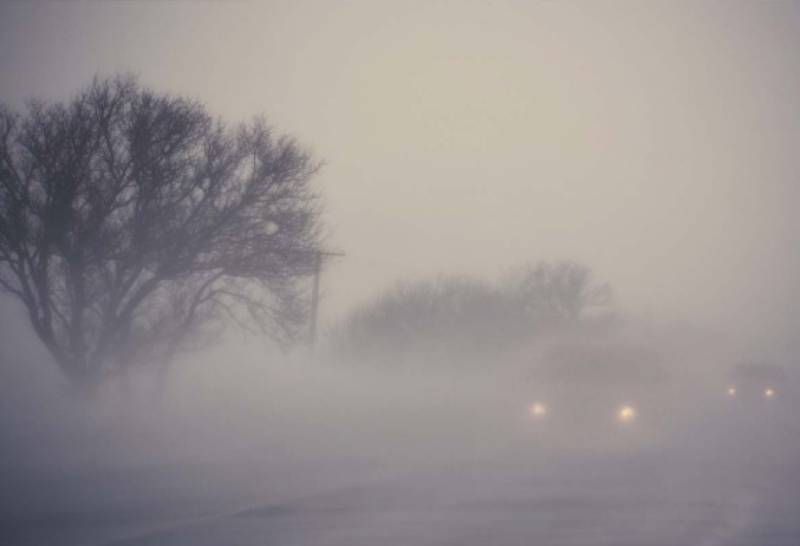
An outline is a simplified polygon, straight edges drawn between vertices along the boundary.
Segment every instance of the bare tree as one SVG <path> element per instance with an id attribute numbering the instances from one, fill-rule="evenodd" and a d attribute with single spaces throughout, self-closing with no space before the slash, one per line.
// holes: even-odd
<path id="1" fill-rule="evenodd" d="M 608 311 L 612 298 L 612 292 L 609 284 L 598 284 L 594 282 L 591 269 L 584 265 L 570 261 L 550 262 L 542 262 L 535 265 L 528 265 L 514 275 L 518 277 L 511 282 L 513 297 L 524 304 L 524 312 L 536 320 L 548 322 L 552 324 L 563 324 L 576 323 L 586 312 L 601 311 Z"/>
<path id="2" fill-rule="evenodd" d="M 431 361 L 454 361 L 460 364 L 476 359 L 479 363 L 489 361 L 487 354 L 499 354 L 530 342 L 538 336 L 548 333 L 585 330 L 604 324 L 613 310 L 611 289 L 608 285 L 595 283 L 590 267 L 572 262 L 540 262 L 535 265 L 527 264 L 496 283 L 463 277 L 449 277 L 401 284 L 381 294 L 378 298 L 357 308 L 333 328 L 331 339 L 332 351 L 342 357 L 369 360 L 401 361 L 408 355 L 417 360 L 423 355 L 434 355 Z"/>
<path id="3" fill-rule="evenodd" d="M 32 327 L 65 375 L 76 385 L 89 388 L 132 366 L 151 364 L 165 366 L 179 352 L 219 331 L 227 318 L 248 329 L 257 329 L 284 343 L 292 340 L 303 322 L 305 310 L 299 290 L 299 280 L 310 273 L 319 243 L 319 200 L 310 182 L 320 165 L 289 137 L 274 137 L 262 119 L 233 127 L 212 118 L 199 102 L 156 93 L 140 86 L 133 77 L 98 79 L 67 103 L 32 102 L 22 114 L 0 105 L 0 288 L 25 304 Z"/>

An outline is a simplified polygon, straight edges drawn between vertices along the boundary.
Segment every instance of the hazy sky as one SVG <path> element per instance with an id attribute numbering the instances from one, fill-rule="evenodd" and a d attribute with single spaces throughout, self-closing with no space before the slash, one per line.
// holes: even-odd
<path id="1" fill-rule="evenodd" d="M 294 134 L 328 163 L 319 180 L 325 192 L 332 245 L 349 254 L 325 274 L 326 317 L 331 318 L 399 279 L 432 274 L 462 272 L 494 276 L 527 260 L 567 258 L 585 262 L 612 283 L 624 308 L 724 320 L 789 333 L 795 331 L 800 273 L 800 224 L 794 214 L 800 198 L 800 4 L 774 2 L 486 2 L 473 1 L 167 2 L 7 2 L 0 5 L 0 99 L 19 106 L 25 97 L 66 98 L 96 75 L 130 70 L 155 89 L 195 96 L 223 118 L 235 120 L 263 112 L 277 128 Z"/>

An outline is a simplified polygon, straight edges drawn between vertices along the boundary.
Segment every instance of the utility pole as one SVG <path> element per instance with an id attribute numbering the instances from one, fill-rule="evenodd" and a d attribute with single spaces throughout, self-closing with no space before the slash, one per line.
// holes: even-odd
<path id="1" fill-rule="evenodd" d="M 316 340 L 319 302 L 319 287 L 322 268 L 324 258 L 331 257 L 342 257 L 346 254 L 340 252 L 322 251 L 316 251 L 314 259 L 314 274 L 311 304 L 311 320 L 309 328 L 309 346 L 314 346 Z"/>

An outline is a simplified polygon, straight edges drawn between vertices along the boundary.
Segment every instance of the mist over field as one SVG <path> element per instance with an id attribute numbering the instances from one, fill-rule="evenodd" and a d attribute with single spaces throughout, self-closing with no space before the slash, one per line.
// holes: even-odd
<path id="1" fill-rule="evenodd" d="M 779 546 L 800 541 L 800 447 L 798 350 L 800 255 L 796 143 L 800 140 L 800 5 L 794 2 L 464 2 L 431 2 L 8 3 L 0 5 L 0 326 L 0 545 L 438 545 Z"/>

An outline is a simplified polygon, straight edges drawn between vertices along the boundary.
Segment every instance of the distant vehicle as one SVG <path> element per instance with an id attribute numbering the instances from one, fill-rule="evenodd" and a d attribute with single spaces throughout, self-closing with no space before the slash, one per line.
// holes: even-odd
<path id="1" fill-rule="evenodd" d="M 749 450 L 760 449 L 759 457 L 768 457 L 788 440 L 800 437 L 800 430 L 797 425 L 797 407 L 796 386 L 789 369 L 777 364 L 751 360 L 732 366 L 717 384 L 717 402 L 708 406 L 714 408 L 714 425 L 718 442 L 730 441 L 732 446 L 747 445 Z"/>
<path id="2" fill-rule="evenodd" d="M 666 371 L 658 354 L 646 348 L 617 343 L 585 343 L 557 345 L 545 352 L 534 365 L 525 382 L 527 417 L 547 441 L 557 438 L 560 444 L 569 439 L 574 446 L 589 446 L 616 441 L 624 437 L 646 438 L 658 433 L 664 417 L 673 414 L 679 397 L 675 395 L 670 375 Z"/>
<path id="3" fill-rule="evenodd" d="M 726 390 L 727 397 L 752 401 L 759 400 L 771 400 L 783 394 L 783 388 L 787 383 L 787 375 L 785 370 L 782 366 L 758 362 L 744 362 L 735 366 L 730 370 Z"/>

